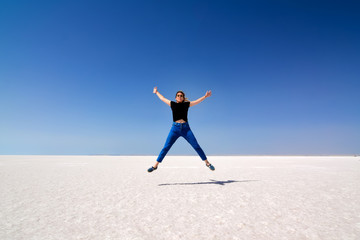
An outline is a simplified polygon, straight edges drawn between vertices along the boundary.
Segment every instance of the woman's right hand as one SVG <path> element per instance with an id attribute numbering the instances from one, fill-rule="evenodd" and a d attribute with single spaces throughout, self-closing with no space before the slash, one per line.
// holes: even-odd
<path id="1" fill-rule="evenodd" d="M 160 97 L 158 98 L 169 106 L 171 106 L 171 101 L 162 96 L 157 90 L 157 87 L 154 87 L 153 92 L 153 93 L 157 95 L 157 97 Z M 160 94 L 157 94 L 158 93 Z"/>

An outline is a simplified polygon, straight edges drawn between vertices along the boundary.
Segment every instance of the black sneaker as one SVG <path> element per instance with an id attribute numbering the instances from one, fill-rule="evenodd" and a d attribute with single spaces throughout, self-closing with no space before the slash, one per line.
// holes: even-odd
<path id="1" fill-rule="evenodd" d="M 209 167 L 210 170 L 214 171 L 215 169 L 215 167 L 211 164 L 205 166 Z"/>
<path id="2" fill-rule="evenodd" d="M 157 166 L 156 168 L 152 166 L 152 167 L 148 169 L 148 171 L 149 173 L 157 169 Z"/>

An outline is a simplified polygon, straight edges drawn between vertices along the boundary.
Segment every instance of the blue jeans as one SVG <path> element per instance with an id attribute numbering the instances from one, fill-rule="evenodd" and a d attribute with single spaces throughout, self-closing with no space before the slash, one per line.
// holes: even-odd
<path id="1" fill-rule="evenodd" d="M 181 136 L 185 138 L 191 145 L 195 150 L 201 158 L 202 160 L 206 160 L 207 158 L 205 154 L 202 149 L 198 143 L 187 122 L 183 123 L 179 123 L 173 122 L 172 127 L 168 136 L 166 142 L 157 159 L 157 162 L 161 163 L 164 158 L 170 149 L 177 139 Z"/>

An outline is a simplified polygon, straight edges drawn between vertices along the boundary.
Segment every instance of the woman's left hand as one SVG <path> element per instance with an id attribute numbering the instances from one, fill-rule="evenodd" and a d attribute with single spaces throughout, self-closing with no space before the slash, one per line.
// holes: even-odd
<path id="1" fill-rule="evenodd" d="M 209 91 L 207 91 L 205 95 L 205 98 L 210 97 L 212 94 L 211 90 Z"/>

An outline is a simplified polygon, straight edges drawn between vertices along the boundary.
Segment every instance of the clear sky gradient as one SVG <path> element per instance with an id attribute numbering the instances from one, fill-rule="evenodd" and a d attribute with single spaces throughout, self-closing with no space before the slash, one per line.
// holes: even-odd
<path id="1" fill-rule="evenodd" d="M 195 1 L 180 0 L 147 1 L 103 1 L 31 1 L 3 0 L 0 5 L 0 154 L 90 154 L 157 155 L 163 146 L 172 123 L 171 110 L 152 93 L 154 85 L 167 98 L 173 100 L 177 90 L 183 90 L 191 101 L 204 95 L 207 90 L 212 90 L 213 96 L 189 110 L 189 123 L 201 146 L 208 155 L 265 155 L 360 154 L 360 6 L 358 1 Z M 184 139 L 179 139 L 170 151 L 171 155 L 195 155 L 196 153 Z"/>

